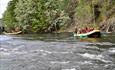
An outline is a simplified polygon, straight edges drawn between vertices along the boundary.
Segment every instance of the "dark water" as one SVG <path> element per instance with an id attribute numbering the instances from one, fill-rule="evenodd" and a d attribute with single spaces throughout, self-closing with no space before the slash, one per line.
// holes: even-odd
<path id="1" fill-rule="evenodd" d="M 63 33 L 61 34 L 38 34 L 30 35 L 32 34 L 26 35 L 8 36 L 4 35 L 0 35 L 0 70 L 115 70 L 115 33 L 111 34 L 103 34 L 103 37 L 98 39 L 77 39 L 70 33 Z"/>

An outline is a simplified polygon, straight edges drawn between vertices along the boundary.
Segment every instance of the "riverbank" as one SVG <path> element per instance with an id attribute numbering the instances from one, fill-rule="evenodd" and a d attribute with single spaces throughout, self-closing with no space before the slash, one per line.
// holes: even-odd
<path id="1" fill-rule="evenodd" d="M 69 0 L 49 1 L 51 0 L 47 1 L 37 0 L 35 1 L 31 0 L 25 1 L 27 0 L 22 1 L 18 0 L 13 0 L 9 2 L 7 9 L 4 13 L 2 18 L 6 33 L 7 32 L 13 32 L 17 31 L 17 27 L 19 29 L 24 32 L 22 33 L 45 33 L 62 32 L 74 32 L 75 28 L 81 28 L 81 29 L 85 27 L 86 26 L 92 27 L 100 30 L 106 32 L 115 32 L 115 11 L 114 13 L 115 7 L 115 1 L 113 0 L 93 0 L 89 1 L 81 0 Z"/>

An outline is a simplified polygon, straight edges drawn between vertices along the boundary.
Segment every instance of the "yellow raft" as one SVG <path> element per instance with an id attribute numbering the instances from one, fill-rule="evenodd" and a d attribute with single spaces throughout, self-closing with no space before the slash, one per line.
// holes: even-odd
<path id="1" fill-rule="evenodd" d="M 18 31 L 18 32 L 9 33 L 5 32 L 2 32 L 6 35 L 17 35 L 22 33 L 22 31 Z"/>
<path id="2" fill-rule="evenodd" d="M 97 38 L 101 37 L 101 33 L 100 30 L 94 30 L 86 33 L 78 34 L 74 33 L 74 36 L 82 38 Z"/>

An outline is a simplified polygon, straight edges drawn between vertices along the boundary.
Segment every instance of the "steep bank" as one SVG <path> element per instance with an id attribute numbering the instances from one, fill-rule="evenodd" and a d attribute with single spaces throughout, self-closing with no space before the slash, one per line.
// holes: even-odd
<path id="1" fill-rule="evenodd" d="M 72 6 L 77 5 L 75 9 L 75 13 L 72 14 L 74 14 L 73 16 L 74 18 L 70 20 L 74 20 L 72 21 L 74 22 L 69 24 L 67 29 L 65 30 L 68 31 L 73 32 L 75 28 L 82 28 L 86 26 L 93 27 L 97 29 L 97 28 L 105 32 L 115 32 L 115 0 L 92 0 L 90 1 L 81 0 L 77 1 L 77 2 L 78 3 L 74 2 L 75 3 L 70 5 Z M 77 0 L 73 0 L 75 1 L 76 1 Z"/>
<path id="2" fill-rule="evenodd" d="M 8 32 L 11 32 L 16 30 L 16 28 L 22 29 L 21 30 L 25 33 L 33 33 L 50 32 L 73 32 L 75 28 L 83 28 L 86 26 L 93 27 L 97 29 L 97 28 L 103 31 L 108 32 L 115 32 L 115 0 L 59 0 L 55 1 L 51 0 L 17 0 L 13 0 L 9 2 L 7 9 L 4 14 L 3 18 L 3 22 L 5 26 L 5 30 Z"/>

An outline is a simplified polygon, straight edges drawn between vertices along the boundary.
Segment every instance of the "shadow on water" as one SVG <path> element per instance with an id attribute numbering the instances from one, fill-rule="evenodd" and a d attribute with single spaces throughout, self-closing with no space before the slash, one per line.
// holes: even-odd
<path id="1" fill-rule="evenodd" d="M 95 39 L 90 40 L 95 43 L 91 44 L 89 45 L 91 46 L 98 46 L 100 48 L 112 48 L 113 47 L 114 49 L 115 45 L 115 33 L 112 33 L 108 34 L 103 34 L 101 38 Z M 89 42 L 89 41 L 88 40 L 88 42 Z"/>

